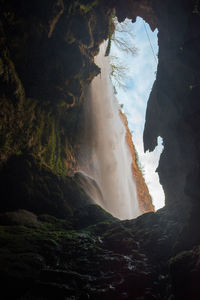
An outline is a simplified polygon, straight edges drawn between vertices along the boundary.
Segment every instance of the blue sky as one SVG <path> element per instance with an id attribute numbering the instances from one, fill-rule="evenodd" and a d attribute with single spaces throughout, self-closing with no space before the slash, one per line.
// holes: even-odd
<path id="1" fill-rule="evenodd" d="M 150 153 L 148 152 L 144 153 L 143 142 L 143 133 L 145 118 L 145 114 L 148 98 L 152 88 L 153 83 L 155 80 L 157 65 L 155 58 L 152 52 L 142 19 L 138 17 L 135 23 L 127 22 L 127 28 L 129 32 L 133 33 L 134 37 L 133 39 L 131 35 L 127 35 L 123 33 L 115 33 L 119 38 L 124 36 L 127 42 L 130 46 L 134 43 L 135 47 L 138 48 L 138 52 L 135 56 L 123 52 L 113 43 L 112 43 L 110 55 L 118 57 L 122 65 L 127 66 L 127 75 L 124 80 L 126 86 L 126 90 L 119 86 L 116 86 L 117 94 L 116 96 L 120 104 L 124 104 L 123 109 L 127 116 L 130 130 L 131 130 L 134 144 L 136 148 L 142 165 L 144 169 L 144 176 L 154 203 L 156 209 L 161 208 L 164 204 L 164 195 L 163 190 L 159 182 L 158 174 L 155 171 L 158 165 L 159 158 L 163 148 L 161 138 L 158 139 L 158 145 L 154 151 Z M 155 54 L 159 53 L 158 52 L 157 35 L 158 31 L 156 30 L 152 32 L 148 24 L 145 23 Z"/>

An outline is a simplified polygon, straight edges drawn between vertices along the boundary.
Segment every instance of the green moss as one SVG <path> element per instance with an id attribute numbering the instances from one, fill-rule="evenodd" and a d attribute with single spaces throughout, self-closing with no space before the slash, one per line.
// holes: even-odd
<path id="1" fill-rule="evenodd" d="M 111 224 L 107 227 L 102 236 L 103 241 L 109 249 L 119 253 L 131 254 L 133 251 L 137 251 L 138 247 L 133 236 L 130 228 L 127 228 L 122 225 L 120 221 L 115 223 Z"/>
<path id="2" fill-rule="evenodd" d="M 11 95 L 12 92 L 12 100 L 15 102 L 23 102 L 25 98 L 25 93 L 24 88 L 20 79 L 15 69 L 15 66 L 13 62 L 10 58 L 8 49 L 3 48 L 5 49 L 1 52 L 2 58 L 1 63 L 2 75 L 2 79 L 1 79 L 5 86 L 9 85 L 10 89 L 9 91 L 6 91 Z"/>
<path id="3" fill-rule="evenodd" d="M 99 1 L 100 0 L 95 0 L 90 3 L 86 4 L 84 4 L 80 3 L 80 8 L 84 13 L 88 13 L 91 9 L 92 11 L 92 8 L 98 5 Z"/>
<path id="4" fill-rule="evenodd" d="M 115 27 L 113 19 L 115 16 L 115 12 L 113 9 L 113 11 L 109 17 L 108 28 L 108 41 L 105 53 L 105 56 L 109 56 L 111 48 L 111 46 L 112 36 L 115 29 Z"/>
<path id="5" fill-rule="evenodd" d="M 48 264 L 53 267 L 57 260 L 57 256 L 63 256 L 69 259 L 71 255 L 74 255 L 81 251 L 82 255 L 88 251 L 94 254 L 98 251 L 98 247 L 95 244 L 94 238 L 88 230 L 77 231 L 66 229 L 68 225 L 64 219 L 60 220 L 48 215 L 43 215 L 39 217 L 41 224 L 40 228 L 29 228 L 25 226 L 16 225 L 14 226 L 0 226 L 0 264 L 1 270 L 13 276 L 19 276 L 24 277 L 28 276 L 32 277 L 34 272 L 38 273 L 45 264 Z M 75 250 L 75 254 L 71 253 Z"/>
<path id="6" fill-rule="evenodd" d="M 43 110 L 35 99 L 27 99 L 22 103 L 15 105 L 11 102 L 7 101 L 6 106 L 3 98 L 0 102 L 1 109 L 4 116 L 3 121 L 0 126 L 1 131 L 0 146 L 1 144 L 0 157 L 4 160 L 13 154 L 21 155 L 24 151 L 32 153 L 36 157 L 40 159 L 41 163 L 51 168 L 56 173 L 64 176 L 67 172 L 65 165 L 65 143 L 61 143 L 61 133 L 62 131 L 58 123 L 56 123 L 55 118 L 51 113 L 47 113 L 44 108 Z"/>
<path id="7" fill-rule="evenodd" d="M 55 120 L 53 120 L 51 125 L 52 127 L 51 135 L 50 135 L 49 139 L 50 155 L 50 167 L 53 169 L 55 167 L 56 157 L 56 142 L 55 125 Z"/>
<path id="8" fill-rule="evenodd" d="M 92 225 L 96 224 L 100 222 L 113 222 L 117 220 L 116 218 L 115 218 L 98 205 L 92 204 L 88 204 L 90 205 L 85 205 L 83 210 L 78 209 L 78 210 L 75 211 L 73 216 L 74 220 L 74 226 L 79 229 L 86 228 Z"/>
<path id="9" fill-rule="evenodd" d="M 16 155 L 22 155 L 22 150 L 20 150 L 16 152 Z"/>
<path id="10" fill-rule="evenodd" d="M 34 277 L 41 269 L 44 265 L 44 262 L 51 262 L 52 265 L 56 262 L 54 257 L 59 247 L 59 241 L 61 240 L 62 232 L 59 235 L 59 232 L 49 229 L 44 222 L 42 227 L 37 229 L 33 229 L 22 226 L 0 226 L 0 264 L 1 270 L 14 277 Z M 65 234 L 66 239 L 67 234 Z M 68 239 L 70 236 L 68 234 Z"/>
<path id="11" fill-rule="evenodd" d="M 2 115 L 0 126 L 1 133 L 0 140 L 0 163 L 14 154 L 20 155 L 25 151 L 34 154 L 42 163 L 51 168 L 54 173 L 61 175 L 66 175 L 67 171 L 65 161 L 65 142 L 63 143 L 61 135 L 63 131 L 59 121 L 51 111 L 47 104 L 43 105 L 37 100 L 30 98 L 26 98 L 25 95 L 22 84 L 15 70 L 14 63 L 9 59 L 8 50 L 1 60 L 1 65 L 3 76 L 1 79 L 3 82 L 4 92 L 3 97 L 0 98 L 0 107 Z"/>
<path id="12" fill-rule="evenodd" d="M 38 220 L 42 221 L 43 225 L 44 226 L 46 230 L 55 231 L 68 230 L 72 229 L 72 220 L 68 219 L 59 219 L 53 216 L 48 215 L 44 214 L 46 215 L 40 215 L 38 218 Z"/>
<path id="13" fill-rule="evenodd" d="M 89 230 L 96 235 L 102 235 L 102 233 L 104 234 L 106 232 L 111 228 L 112 228 L 113 223 L 118 222 L 118 220 L 112 219 L 114 220 L 109 220 L 101 222 L 99 222 L 96 224 L 95 224 L 88 226 L 88 230 Z"/>
<path id="14" fill-rule="evenodd" d="M 99 72 L 99 68 L 93 63 L 93 56 L 98 50 L 99 45 L 112 31 L 111 13 L 106 14 L 101 2 L 97 0 L 83 0 L 65 4 L 68 11 L 67 19 L 60 17 L 55 27 L 54 34 L 41 51 L 37 49 L 40 42 L 32 49 L 28 46 L 24 47 L 27 42 L 25 35 L 19 33 L 30 27 L 30 31 L 36 41 L 41 40 L 43 32 L 47 30 L 44 24 L 26 19 L 26 14 L 19 17 L 12 12 L 5 11 L 6 20 L 4 25 L 12 28 L 9 34 L 9 49 L 5 46 L 0 63 L 3 96 L 0 100 L 0 109 L 3 116 L 0 126 L 1 133 L 0 140 L 0 163 L 7 160 L 11 156 L 15 154 L 20 155 L 26 152 L 30 153 L 44 165 L 50 169 L 56 174 L 64 176 L 69 172 L 68 167 L 74 169 L 76 165 L 75 154 L 80 135 L 79 118 L 81 102 L 80 98 L 84 89 Z M 22 63 L 22 57 L 25 62 L 30 59 L 31 63 L 31 71 L 25 67 L 30 64 Z M 56 52 L 55 65 L 51 66 L 49 61 Z M 45 56 L 38 61 L 38 53 L 42 53 L 47 50 Z M 50 74 L 42 79 L 41 73 Z M 38 7 L 38 17 L 43 14 Z M 30 12 L 26 4 L 24 9 Z M 26 97 L 25 89 L 30 96 Z M 53 37 L 58 42 L 54 43 Z M 42 67 L 42 72 L 37 71 Z M 42 62 L 41 67 L 37 64 Z M 87 52 L 85 47 L 89 47 Z"/>
<path id="15" fill-rule="evenodd" d="M 194 14 L 200 15 L 200 1 L 198 0 L 196 0 L 194 6 L 194 8 L 192 12 Z"/>

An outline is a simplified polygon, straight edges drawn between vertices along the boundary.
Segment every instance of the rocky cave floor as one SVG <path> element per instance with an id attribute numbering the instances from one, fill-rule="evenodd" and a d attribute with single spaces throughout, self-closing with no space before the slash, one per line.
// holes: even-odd
<path id="1" fill-rule="evenodd" d="M 191 250 L 181 252 L 180 233 L 183 223 L 172 215 L 169 215 L 165 208 L 156 213 L 147 213 L 133 220 L 119 221 L 95 205 L 88 205 L 84 212 L 77 211 L 72 219 L 59 219 L 49 215 L 36 215 L 26 210 L 19 210 L 14 212 L 0 213 L 0 275 L 2 286 L 2 293 L 6 295 L 4 299 L 80 299 L 166 299 L 199 299 L 200 291 L 198 284 L 200 256 L 200 247 L 196 246 Z M 99 222 L 95 223 L 95 216 L 98 216 Z"/>

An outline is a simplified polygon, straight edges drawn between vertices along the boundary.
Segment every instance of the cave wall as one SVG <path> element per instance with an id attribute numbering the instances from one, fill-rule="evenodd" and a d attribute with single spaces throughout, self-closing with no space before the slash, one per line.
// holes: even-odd
<path id="1" fill-rule="evenodd" d="M 96 1 L 67 1 L 60 0 L 42 1 L 7 1 L 1 0 L 0 43 L 1 54 L 0 61 L 0 108 L 1 112 L 0 133 L 0 176 L 3 196 L 0 207 L 1 211 L 23 208 L 39 213 L 45 212 L 62 217 L 70 215 L 74 209 L 90 202 L 75 178 L 70 177 L 77 168 L 77 155 L 80 146 L 81 124 L 80 118 L 82 110 L 84 91 L 94 76 L 98 74 L 100 70 L 94 63 L 94 57 L 98 52 L 100 43 L 110 35 L 113 29 L 111 19 L 112 9 Z"/>
<path id="2" fill-rule="evenodd" d="M 33 1 L 0 0 L 1 7 L 0 38 L 1 55 L 0 60 L 0 178 L 1 190 L 0 213 L 0 278 L 5 299 L 89 299 L 106 299 L 177 300 L 200 299 L 199 276 L 200 247 L 199 224 L 199 105 L 199 1 L 162 0 L 103 0 L 99 1 L 85 0 L 71 1 L 67 0 Z M 98 53 L 99 44 L 111 35 L 113 28 L 110 22 L 114 7 L 120 21 L 128 17 L 134 21 L 137 15 L 149 23 L 152 29 L 159 28 L 159 62 L 156 80 L 148 103 L 144 136 L 145 149 L 154 150 L 159 134 L 164 140 L 165 149 L 162 154 L 158 170 L 166 196 L 166 207 L 155 213 L 151 212 L 129 221 L 120 221 L 113 218 L 99 207 L 91 204 L 91 201 L 80 187 L 76 178 L 68 176 L 76 169 L 76 152 L 80 146 L 77 141 L 81 133 L 81 124 L 80 120 L 84 89 L 99 71 L 93 62 L 93 56 Z M 6 211 L 26 208 L 16 211 Z"/>
<path id="3" fill-rule="evenodd" d="M 144 146 L 145 150 L 153 150 L 157 144 L 157 137 L 162 136 L 164 143 L 164 150 L 161 156 L 160 162 L 157 170 L 166 195 L 166 205 L 173 208 L 177 206 L 186 205 L 198 205 L 198 200 L 199 188 L 197 183 L 199 180 L 199 125 L 198 116 L 200 107 L 199 102 L 200 91 L 199 84 L 199 50 L 200 45 L 199 40 L 199 32 L 200 18 L 198 5 L 198 1 L 166 1 L 161 6 L 155 6 L 154 10 L 157 17 L 159 34 L 158 33 L 159 48 L 157 76 L 148 102 L 144 135 Z"/>

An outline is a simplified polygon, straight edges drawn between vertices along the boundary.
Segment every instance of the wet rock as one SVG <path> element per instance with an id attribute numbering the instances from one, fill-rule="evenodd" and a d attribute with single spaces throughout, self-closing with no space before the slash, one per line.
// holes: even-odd
<path id="1" fill-rule="evenodd" d="M 173 291 L 176 299 L 198 299 L 200 296 L 200 288 L 198 283 L 200 276 L 199 264 L 200 252 L 200 247 L 198 246 L 188 251 L 184 251 L 178 254 L 174 257 L 170 259 L 170 273 L 172 280 Z"/>
<path id="2" fill-rule="evenodd" d="M 74 227 L 78 229 L 85 228 L 92 225 L 96 224 L 99 222 L 115 222 L 116 220 L 116 218 L 115 218 L 99 206 L 95 204 L 89 204 L 91 205 L 87 205 L 84 207 L 84 211 L 79 209 L 75 211 L 73 217 L 73 221 Z"/>
<path id="3" fill-rule="evenodd" d="M 0 213 L 0 224 L 5 225 L 23 225 L 29 227 L 40 227 L 41 225 L 37 217 L 34 213 L 29 212 L 31 211 L 22 210 L 23 209 L 12 212 L 10 212 Z"/>
<path id="4" fill-rule="evenodd" d="M 90 200 L 81 187 L 76 181 L 70 177 L 66 177 L 64 178 L 58 177 L 47 168 L 45 166 L 41 168 L 39 161 L 34 159 L 32 155 L 24 154 L 12 156 L 0 171 L 0 176 L 2 179 L 2 192 L 5 196 L 5 201 L 1 203 L 0 211 L 7 210 L 26 209 L 39 214 L 46 213 L 57 216 L 64 217 L 72 215 L 72 211 L 70 207 L 73 207 L 75 211 L 80 206 L 89 205 Z"/>

